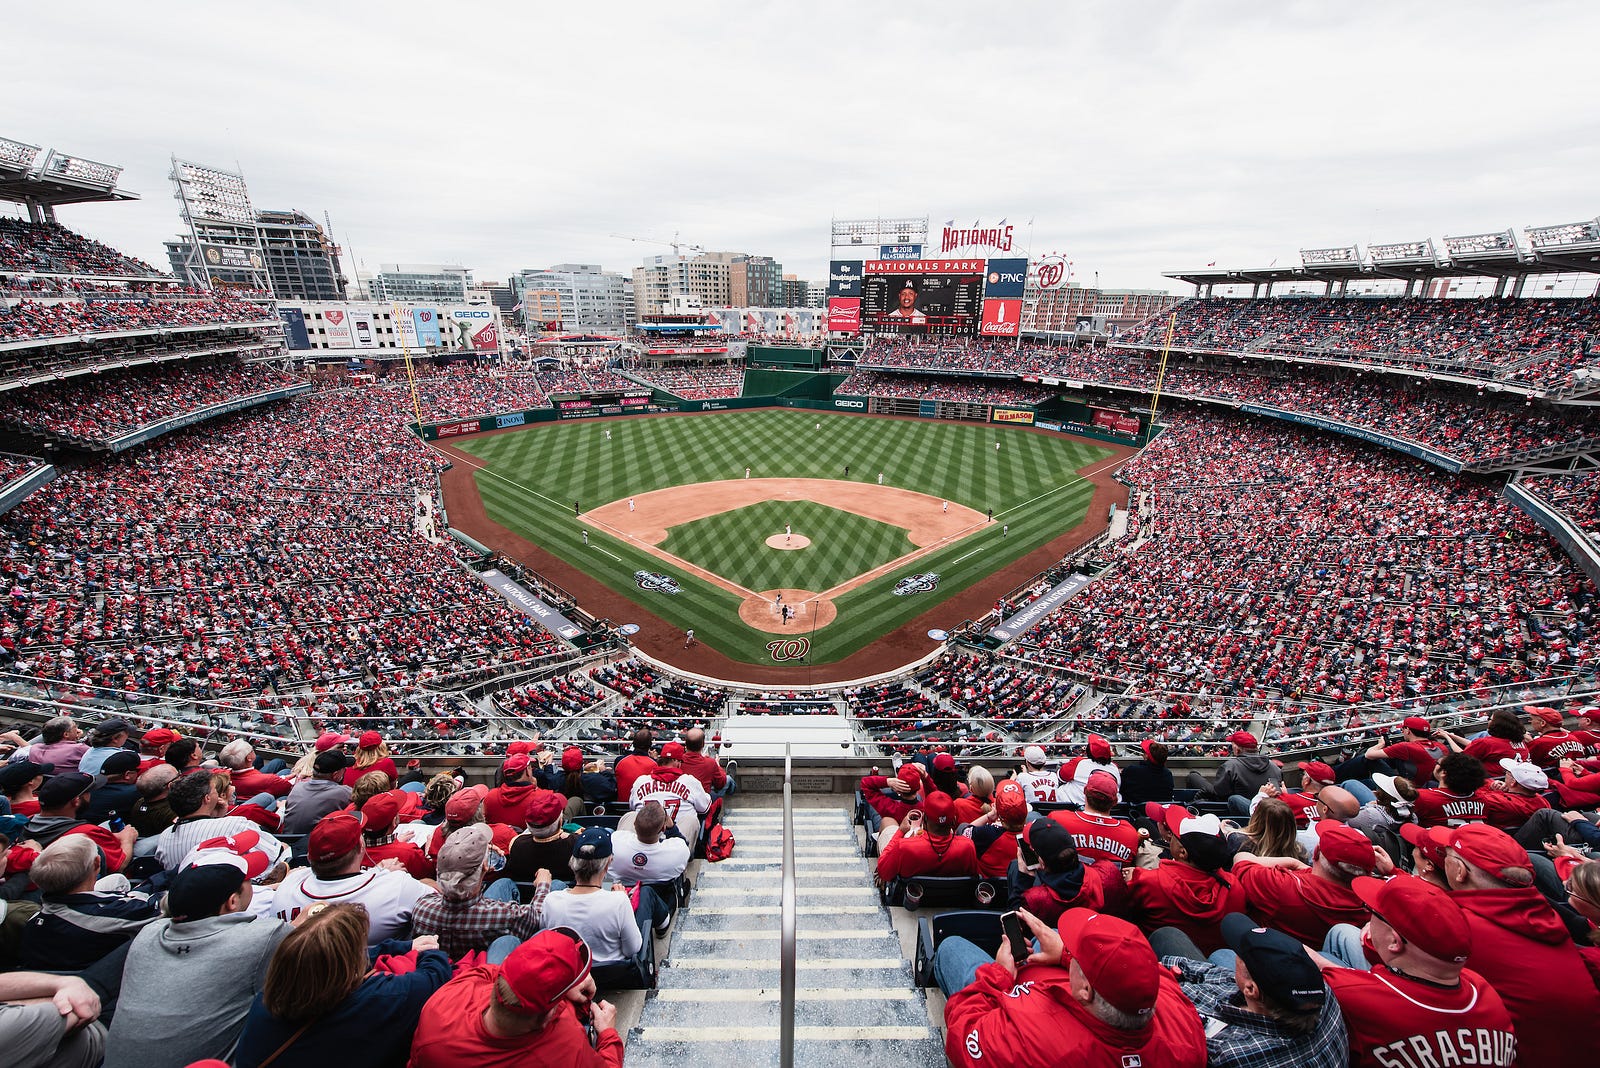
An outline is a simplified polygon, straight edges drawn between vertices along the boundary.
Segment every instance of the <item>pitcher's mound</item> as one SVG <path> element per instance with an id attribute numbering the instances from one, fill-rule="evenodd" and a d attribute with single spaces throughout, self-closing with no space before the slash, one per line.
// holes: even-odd
<path id="1" fill-rule="evenodd" d="M 781 550 L 796 550 L 808 547 L 811 543 L 810 539 L 802 535 L 795 535 L 775 534 L 766 539 L 765 544 L 769 547 Z"/>
<path id="2" fill-rule="evenodd" d="M 771 633 L 806 633 L 828 625 L 837 618 L 837 609 L 832 601 L 810 591 L 794 589 L 764 591 L 743 601 L 739 610 L 740 619 L 752 628 Z M 789 606 L 793 611 L 787 623 L 782 618 L 781 606 L 775 598 L 782 594 L 782 606 Z"/>

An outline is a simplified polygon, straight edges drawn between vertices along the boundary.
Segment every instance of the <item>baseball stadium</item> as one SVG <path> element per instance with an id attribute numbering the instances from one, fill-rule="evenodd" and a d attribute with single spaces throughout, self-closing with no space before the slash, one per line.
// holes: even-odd
<path id="1" fill-rule="evenodd" d="M 1166 270 L 1179 295 L 1082 296 L 1064 256 L 1033 254 L 1011 224 L 945 225 L 919 214 L 815 224 L 831 278 L 814 306 L 700 306 L 678 294 L 615 334 L 566 325 L 532 286 L 511 296 L 290 296 L 281 275 L 291 237 L 337 265 L 333 236 L 306 214 L 257 212 L 239 170 L 171 157 L 179 230 L 166 271 L 102 240 L 72 212 L 134 203 L 118 165 L 0 138 L 0 564 L 8 589 L 0 653 L 0 1060 L 12 1065 L 219 1065 L 672 1064 L 1036 1065 L 1591 1064 L 1600 894 L 1600 385 L 1600 219 L 1303 251 L 1298 263 Z"/>

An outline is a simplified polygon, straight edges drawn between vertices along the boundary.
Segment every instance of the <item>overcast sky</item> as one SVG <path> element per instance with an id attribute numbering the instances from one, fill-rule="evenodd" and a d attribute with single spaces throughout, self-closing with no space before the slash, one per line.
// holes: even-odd
<path id="1" fill-rule="evenodd" d="M 668 247 L 613 239 L 613 233 L 771 255 L 803 278 L 825 278 L 830 219 L 901 215 L 1014 224 L 1034 253 L 1065 252 L 1082 283 L 1188 291 L 1159 272 L 1217 261 L 1227 267 L 1296 262 L 1298 248 L 1416 239 L 1594 218 L 1600 211 L 1600 106 L 1593 55 L 1600 28 L 1600 2 L 1187 3 L 659 3 L 211 3 L 35 3 L 7 17 L 0 135 L 126 167 L 122 182 L 141 202 L 63 208 L 62 221 L 165 268 L 161 245 L 180 225 L 168 175 L 170 155 L 244 172 L 255 206 L 329 213 L 347 263 L 461 262 L 489 281 L 518 269 L 579 260 L 623 270 Z"/>

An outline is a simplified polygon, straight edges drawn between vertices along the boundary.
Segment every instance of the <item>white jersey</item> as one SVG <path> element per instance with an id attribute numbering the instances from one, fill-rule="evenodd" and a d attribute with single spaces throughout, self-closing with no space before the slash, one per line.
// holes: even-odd
<path id="1" fill-rule="evenodd" d="M 1061 782 L 1056 772 L 1047 769 L 1040 771 L 1024 771 L 1017 774 L 1014 779 L 1023 789 L 1030 804 L 1036 802 L 1055 802 L 1057 790 L 1061 787 Z"/>
<path id="2" fill-rule="evenodd" d="M 685 803 L 691 806 L 696 814 L 704 815 L 709 808 L 710 798 L 702 784 L 692 775 L 686 772 L 669 781 L 642 775 L 635 783 L 630 796 L 630 807 L 636 810 L 648 801 L 654 800 L 662 803 L 669 817 L 676 820 L 679 811 Z"/>
<path id="3" fill-rule="evenodd" d="M 652 844 L 642 844 L 632 831 L 617 830 L 612 836 L 613 859 L 610 871 L 613 880 L 627 884 L 668 882 L 675 879 L 684 872 L 691 858 L 691 849 L 683 838 L 664 838 Z"/>
<path id="4" fill-rule="evenodd" d="M 309 906 L 319 903 L 360 903 L 366 908 L 369 918 L 368 945 L 373 946 L 403 933 L 409 926 L 416 901 L 434 891 L 405 872 L 376 868 L 366 869 L 348 877 L 326 880 L 317 879 L 310 868 L 296 868 L 280 883 L 273 897 L 273 915 L 290 923 Z"/>
<path id="5" fill-rule="evenodd" d="M 1080 805 L 1085 805 L 1085 789 L 1088 778 L 1095 771 L 1105 771 L 1117 780 L 1120 800 L 1120 768 L 1114 764 L 1100 764 L 1085 758 L 1078 761 L 1072 779 L 1061 783 L 1056 792 L 1055 801 Z"/>
<path id="6" fill-rule="evenodd" d="M 165 870 L 175 872 L 183 860 L 202 842 L 214 838 L 252 832 L 259 833 L 264 842 L 257 848 L 273 857 L 280 855 L 285 847 L 273 836 L 258 825 L 243 816 L 220 816 L 179 822 L 165 829 L 155 837 L 154 854 Z"/>

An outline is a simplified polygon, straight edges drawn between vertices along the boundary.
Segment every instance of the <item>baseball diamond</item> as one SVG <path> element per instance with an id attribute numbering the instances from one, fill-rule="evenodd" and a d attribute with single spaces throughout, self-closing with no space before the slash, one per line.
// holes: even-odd
<path id="1" fill-rule="evenodd" d="M 985 425 L 768 409 L 552 424 L 487 434 L 440 447 L 459 463 L 445 476 L 446 503 L 456 525 L 585 596 L 603 589 L 623 598 L 595 602 L 609 619 L 640 623 L 636 644 L 681 666 L 690 657 L 723 677 L 757 680 L 829 665 L 840 678 L 863 665 L 906 663 L 934 647 L 925 630 L 958 625 L 1102 527 L 1107 504 L 1127 498 L 1103 478 L 1121 459 L 1120 451 L 1062 435 Z M 773 676 L 770 633 L 803 627 L 811 643 L 806 667 Z M 894 592 L 901 580 L 929 573 L 941 575 L 935 589 L 910 598 Z M 680 592 L 668 596 L 634 581 L 639 570 L 668 576 Z M 785 621 L 761 591 L 794 590 L 792 619 Z M 786 530 L 810 541 L 803 551 L 776 551 Z M 681 634 L 691 627 L 698 641 L 686 651 Z M 1089 509 L 1098 489 L 1107 500 Z"/>

